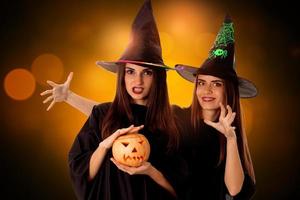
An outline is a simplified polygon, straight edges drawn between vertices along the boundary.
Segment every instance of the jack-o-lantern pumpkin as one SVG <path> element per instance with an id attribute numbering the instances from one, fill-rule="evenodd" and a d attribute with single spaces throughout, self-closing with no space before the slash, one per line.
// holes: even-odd
<path id="1" fill-rule="evenodd" d="M 150 153 L 150 145 L 148 141 L 144 135 L 137 133 L 131 133 L 133 134 L 129 134 L 118 137 L 114 142 L 112 148 L 113 157 L 119 162 L 125 165 L 135 167 L 141 166 L 143 162 L 148 160 Z"/>

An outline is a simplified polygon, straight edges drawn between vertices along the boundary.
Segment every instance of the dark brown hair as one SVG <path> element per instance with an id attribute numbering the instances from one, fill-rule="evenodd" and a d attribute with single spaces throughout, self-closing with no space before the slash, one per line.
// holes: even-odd
<path id="1" fill-rule="evenodd" d="M 147 102 L 147 107 L 148 107 L 146 115 L 145 124 L 149 129 L 153 133 L 157 131 L 167 135 L 169 139 L 168 142 L 168 150 L 170 150 L 178 147 L 178 139 L 179 135 L 169 101 L 167 88 L 166 77 L 166 70 L 162 68 L 158 67 L 150 67 L 153 71 L 153 79 Z M 133 118 L 130 103 L 132 99 L 126 90 L 125 83 L 125 64 L 119 67 L 118 73 L 116 94 L 114 99 L 108 111 L 108 112 L 101 125 L 102 130 L 101 134 L 103 139 L 110 135 L 119 128 L 123 128 L 127 125 L 133 123 Z"/>
<path id="2" fill-rule="evenodd" d="M 246 135 L 242 125 L 242 120 L 239 92 L 237 84 L 234 84 L 233 81 L 228 80 L 224 80 L 225 90 L 225 94 L 226 104 L 230 106 L 235 113 L 236 111 L 236 116 L 232 125 L 237 128 L 235 130 L 237 138 L 238 149 L 240 156 L 242 165 L 255 184 L 255 176 L 251 158 L 248 146 Z M 197 87 L 197 81 L 195 81 L 195 85 L 193 95 L 193 99 L 191 107 L 191 121 L 194 128 L 195 129 L 199 128 L 204 123 L 202 119 L 202 109 L 198 101 L 196 93 Z M 220 134 L 219 136 L 220 142 L 220 149 L 219 164 L 225 160 L 226 152 L 226 138 Z"/>

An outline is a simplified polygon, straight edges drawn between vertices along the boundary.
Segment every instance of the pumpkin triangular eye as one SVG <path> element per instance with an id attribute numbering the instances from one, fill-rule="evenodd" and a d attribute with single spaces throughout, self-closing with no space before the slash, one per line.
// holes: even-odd
<path id="1" fill-rule="evenodd" d="M 126 147 L 127 147 L 129 143 L 125 142 L 122 142 L 122 144 Z"/>
<path id="2" fill-rule="evenodd" d="M 143 141 L 138 142 L 141 144 L 143 144 Z"/>

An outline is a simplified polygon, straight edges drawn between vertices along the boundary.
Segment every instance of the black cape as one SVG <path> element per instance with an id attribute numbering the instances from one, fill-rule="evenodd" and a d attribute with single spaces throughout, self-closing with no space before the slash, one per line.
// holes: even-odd
<path id="1" fill-rule="evenodd" d="M 160 200 L 175 199 L 172 195 L 160 186 L 149 177 L 145 175 L 130 175 L 118 169 L 110 160 L 112 156 L 111 150 L 108 151 L 100 168 L 96 176 L 92 181 L 88 181 L 88 174 L 90 157 L 102 140 L 100 126 L 111 104 L 112 103 L 105 103 L 96 106 L 93 108 L 92 113 L 76 137 L 69 153 L 69 165 L 71 178 L 76 195 L 78 199 L 125 200 Z M 158 132 L 152 133 L 145 127 L 139 132 L 145 135 L 149 141 L 151 148 L 150 156 L 148 161 L 163 174 L 176 190 L 179 177 L 180 180 L 181 176 L 179 172 L 181 169 L 177 156 L 173 155 L 170 153 L 166 153 L 167 139 L 166 135 Z M 147 108 L 143 106 L 132 104 L 131 107 L 134 119 L 133 125 L 137 126 L 145 123 L 145 119 Z M 115 127 L 119 129 L 124 127 Z M 125 126 L 128 127 L 130 123 Z"/>
<path id="2" fill-rule="evenodd" d="M 191 108 L 185 108 L 183 109 L 175 105 L 173 108 L 175 115 L 178 119 L 178 126 L 181 131 L 181 151 L 182 157 L 186 160 L 188 167 L 188 177 L 184 186 L 181 190 L 183 190 L 181 198 L 188 200 L 199 200 L 203 199 L 208 200 L 227 200 L 231 199 L 244 200 L 251 199 L 255 191 L 255 185 L 249 175 L 245 172 L 245 179 L 241 191 L 234 197 L 230 196 L 224 181 L 225 161 L 218 165 L 220 145 L 219 140 L 220 133 L 215 129 L 207 125 L 203 122 L 202 126 L 195 132 L 191 125 Z"/>

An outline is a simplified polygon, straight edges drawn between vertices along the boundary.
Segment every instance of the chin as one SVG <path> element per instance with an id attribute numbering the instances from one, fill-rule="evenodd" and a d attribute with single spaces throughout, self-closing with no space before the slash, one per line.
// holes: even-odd
<path id="1" fill-rule="evenodd" d="M 219 105 L 210 105 L 206 103 L 202 104 L 201 105 L 202 109 L 205 110 L 215 110 L 219 109 Z"/>
<path id="2" fill-rule="evenodd" d="M 208 107 L 202 107 L 202 110 L 217 110 L 219 108 L 214 107 L 210 107 L 206 106 Z"/>
<path id="3" fill-rule="evenodd" d="M 140 95 L 133 95 L 133 99 L 136 100 L 143 100 L 144 98 L 144 96 Z"/>
<path id="4" fill-rule="evenodd" d="M 135 101 L 139 101 L 144 100 L 144 97 L 142 96 L 132 96 L 132 99 Z"/>

